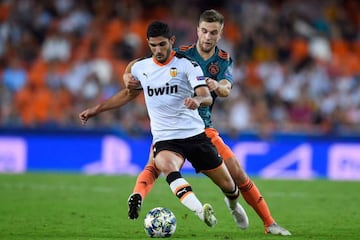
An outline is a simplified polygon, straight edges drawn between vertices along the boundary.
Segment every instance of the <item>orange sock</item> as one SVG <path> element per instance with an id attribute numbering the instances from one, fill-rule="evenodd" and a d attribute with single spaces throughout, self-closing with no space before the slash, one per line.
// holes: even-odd
<path id="1" fill-rule="evenodd" d="M 156 179 L 158 178 L 159 174 L 158 170 L 157 170 L 153 164 L 148 164 L 138 176 L 133 190 L 133 193 L 138 193 L 142 196 L 143 200 L 151 190 Z"/>
<path id="2" fill-rule="evenodd" d="M 246 182 L 240 186 L 240 190 L 243 197 L 246 201 L 256 212 L 263 222 L 265 227 L 266 227 L 274 223 L 274 219 L 272 217 L 269 209 L 265 200 L 261 195 L 258 189 L 254 183 L 248 178 Z"/>

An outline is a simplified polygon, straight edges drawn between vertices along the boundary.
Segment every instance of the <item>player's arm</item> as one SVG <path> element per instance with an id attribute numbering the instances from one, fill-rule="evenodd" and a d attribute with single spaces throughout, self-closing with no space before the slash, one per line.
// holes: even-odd
<path id="1" fill-rule="evenodd" d="M 214 91 L 219 97 L 227 97 L 230 93 L 232 85 L 227 79 L 223 79 L 219 81 L 219 82 L 213 79 L 209 78 L 207 78 L 206 81 L 206 83 L 210 91 Z"/>
<path id="2" fill-rule="evenodd" d="M 188 72 L 187 73 L 188 79 L 191 85 L 194 89 L 194 95 L 193 97 L 189 97 L 184 100 L 184 105 L 188 108 L 194 110 L 200 107 L 201 106 L 209 106 L 212 104 L 213 100 L 208 87 L 207 87 L 203 72 L 200 66 L 197 62 L 193 61 L 189 61 L 189 66 L 186 68 Z"/>
<path id="3" fill-rule="evenodd" d="M 140 81 L 136 80 L 131 73 L 131 68 L 138 59 L 134 59 L 136 60 L 132 60 L 127 66 L 124 72 L 123 77 L 123 83 L 126 88 L 131 89 L 139 89 L 140 85 Z"/>
<path id="4" fill-rule="evenodd" d="M 207 106 L 211 105 L 213 100 L 210 94 L 208 87 L 204 86 L 200 86 L 202 87 L 197 87 L 195 90 L 195 96 L 190 98 L 186 98 L 184 101 L 184 105 L 190 109 L 194 110 L 200 107 L 201 106 Z"/>
<path id="5" fill-rule="evenodd" d="M 210 91 L 210 92 L 214 91 L 215 94 L 220 97 L 228 97 L 232 88 L 233 80 L 233 62 L 231 58 L 229 57 L 227 61 L 224 61 L 220 68 L 220 72 L 217 77 L 218 81 L 211 78 L 207 78 L 206 80 L 206 84 L 207 84 Z"/>
<path id="6" fill-rule="evenodd" d="M 93 107 L 89 108 L 86 109 L 79 114 L 79 117 L 83 125 L 86 124 L 86 123 L 88 119 L 97 115 L 102 112 L 113 109 L 118 108 L 126 104 L 135 98 L 140 94 L 140 91 L 135 90 L 123 89 L 108 99 L 97 105 Z"/>

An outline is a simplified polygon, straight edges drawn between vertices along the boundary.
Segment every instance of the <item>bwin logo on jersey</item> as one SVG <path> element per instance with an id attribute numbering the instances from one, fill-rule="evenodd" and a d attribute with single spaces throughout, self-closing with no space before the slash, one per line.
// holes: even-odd
<path id="1" fill-rule="evenodd" d="M 170 70 L 170 76 L 172 77 L 176 77 L 177 75 L 177 69 L 174 67 L 173 66 Z"/>
<path id="2" fill-rule="evenodd" d="M 166 83 L 165 87 L 151 88 L 148 86 L 147 85 L 147 90 L 148 96 L 157 96 L 166 94 L 170 94 L 177 93 L 178 91 L 178 87 L 179 86 L 175 85 L 172 86 L 168 84 L 170 83 Z"/>

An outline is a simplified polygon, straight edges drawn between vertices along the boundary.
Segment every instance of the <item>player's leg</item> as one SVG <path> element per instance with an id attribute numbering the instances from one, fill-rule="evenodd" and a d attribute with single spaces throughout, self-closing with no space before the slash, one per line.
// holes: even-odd
<path id="1" fill-rule="evenodd" d="M 153 155 L 152 146 L 150 148 L 149 159 L 147 164 L 140 174 L 138 175 L 132 194 L 129 196 L 128 201 L 128 215 L 129 219 L 136 219 L 138 218 L 142 203 L 143 200 L 151 190 L 155 181 L 158 177 L 160 173 L 160 171 L 155 167 L 153 159 Z"/>
<path id="2" fill-rule="evenodd" d="M 225 160 L 225 164 L 232 174 L 232 176 L 239 176 L 235 180 L 239 185 L 240 191 L 243 197 L 250 206 L 255 210 L 258 215 L 262 220 L 264 225 L 264 230 L 266 234 L 268 233 L 278 235 L 291 235 L 289 231 L 283 228 L 276 223 L 271 214 L 268 206 L 265 200 L 262 196 L 259 190 L 255 184 L 250 178 L 246 176 L 246 174 L 241 167 L 237 159 L 232 157 Z M 241 180 L 245 178 L 245 181 Z"/>
<path id="3" fill-rule="evenodd" d="M 158 177 L 160 173 L 160 171 L 155 167 L 153 159 L 153 157 L 154 159 L 152 146 L 150 147 L 149 158 L 147 164 L 143 170 L 138 176 L 135 185 L 133 189 L 133 193 L 139 193 L 143 199 L 144 199 L 151 190 L 155 181 Z"/>
<path id="4" fill-rule="evenodd" d="M 246 201 L 256 212 L 263 221 L 265 226 L 271 225 L 274 221 L 267 205 L 256 186 L 250 179 L 244 171 L 235 157 L 233 152 L 231 150 L 223 141 L 216 130 L 212 128 L 207 128 L 206 131 L 207 136 L 209 137 L 224 160 L 225 164 L 233 178 L 238 185 L 240 190 L 243 197 Z"/>
<path id="5" fill-rule="evenodd" d="M 232 178 L 228 170 L 219 155 L 216 149 L 213 145 L 208 137 L 203 133 L 191 138 L 186 142 L 185 147 L 187 154 L 187 158 L 195 169 L 197 173 L 201 172 L 210 178 L 223 192 L 227 200 L 230 204 L 235 221 L 240 228 L 248 228 L 248 218 L 244 210 L 238 202 L 239 190 L 236 184 Z"/>
<path id="6" fill-rule="evenodd" d="M 207 176 L 216 184 L 221 188 L 225 196 L 225 201 L 235 221 L 239 228 L 243 229 L 247 229 L 249 225 L 249 221 L 247 215 L 245 211 L 238 201 L 239 194 L 239 190 L 236 184 L 232 178 L 229 172 L 224 163 L 223 162 L 220 166 L 215 169 L 205 171 L 201 171 Z"/>
<path id="7" fill-rule="evenodd" d="M 290 232 L 284 229 L 277 225 L 271 214 L 268 206 L 265 200 L 262 196 L 259 190 L 255 184 L 247 175 L 236 158 L 235 155 L 227 145 L 223 141 L 216 130 L 212 128 L 207 128 L 206 131 L 207 136 L 209 137 L 223 159 L 231 175 L 235 181 L 238 185 L 241 193 L 246 202 L 254 209 L 263 222 L 265 230 L 265 233 L 268 233 L 284 235 L 290 235 Z"/>
<path id="8" fill-rule="evenodd" d="M 182 204 L 193 212 L 203 221 L 210 227 L 214 226 L 217 222 L 216 218 L 214 215 L 211 205 L 207 204 L 202 205 L 202 204 L 196 196 L 192 189 L 191 185 L 181 176 L 180 170 L 186 158 L 175 152 L 167 150 L 161 150 L 157 147 L 156 149 L 159 149 L 159 153 L 155 153 L 155 163 L 157 168 L 165 175 L 167 183 L 168 183 L 172 191 Z"/>

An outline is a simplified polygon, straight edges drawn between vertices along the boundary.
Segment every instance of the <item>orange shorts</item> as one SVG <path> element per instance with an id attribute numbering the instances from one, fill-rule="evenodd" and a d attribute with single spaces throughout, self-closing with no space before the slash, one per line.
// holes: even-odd
<path id="1" fill-rule="evenodd" d="M 225 144 L 223 140 L 219 135 L 218 131 L 214 128 L 205 128 L 205 132 L 208 138 L 210 138 L 212 143 L 215 147 L 220 155 L 223 159 L 224 160 L 226 160 L 235 156 L 235 155 L 230 148 L 230 147 Z"/>

